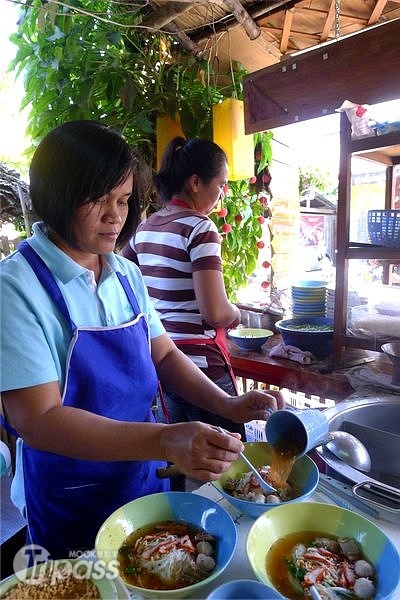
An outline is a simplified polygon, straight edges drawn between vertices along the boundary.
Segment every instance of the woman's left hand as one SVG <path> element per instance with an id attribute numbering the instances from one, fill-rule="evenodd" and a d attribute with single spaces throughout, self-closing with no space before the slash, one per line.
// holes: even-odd
<path id="1" fill-rule="evenodd" d="M 228 414 L 231 419 L 235 421 L 244 423 L 253 420 L 267 420 L 270 413 L 276 410 L 285 408 L 286 404 L 284 396 L 281 391 L 273 390 L 263 391 L 253 390 L 240 396 L 226 398 L 227 408 L 224 414 Z"/>

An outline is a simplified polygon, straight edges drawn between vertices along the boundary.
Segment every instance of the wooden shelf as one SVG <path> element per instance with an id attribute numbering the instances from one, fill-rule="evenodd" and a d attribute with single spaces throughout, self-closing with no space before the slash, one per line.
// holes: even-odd
<path id="1" fill-rule="evenodd" d="M 349 151 L 355 156 L 374 160 L 381 163 L 386 164 L 389 162 L 393 165 L 400 163 L 400 130 L 398 131 L 394 131 L 381 135 L 371 137 L 351 138 L 349 145 Z M 372 157 L 376 155 L 376 159 Z"/>
<path id="2" fill-rule="evenodd" d="M 354 244 L 349 246 L 345 251 L 345 259 L 374 259 L 386 260 L 393 264 L 400 262 L 400 249 L 372 245 L 358 245 Z"/>
<path id="3" fill-rule="evenodd" d="M 340 343 L 342 347 L 366 350 L 371 351 L 377 352 L 381 352 L 381 346 L 386 343 L 392 341 L 392 338 L 383 338 L 376 339 L 372 337 L 364 337 L 340 333 L 342 334 L 337 334 L 340 340 Z"/>
<path id="4" fill-rule="evenodd" d="M 374 161 L 386 166 L 386 186 L 381 208 L 391 209 L 392 204 L 394 180 L 393 174 L 395 165 L 400 164 L 400 130 L 371 137 L 351 138 L 351 127 L 346 115 L 342 112 L 340 122 L 340 158 L 337 221 L 336 289 L 335 294 L 334 323 L 334 354 L 338 355 L 344 348 L 357 348 L 375 351 L 380 351 L 381 346 L 386 340 L 362 337 L 347 334 L 349 274 L 349 261 L 354 260 L 377 260 L 382 261 L 384 269 L 383 283 L 389 283 L 389 273 L 391 265 L 400 264 L 400 248 L 383 247 L 378 245 L 350 241 L 351 205 L 351 169 L 352 157 L 358 157 Z"/>

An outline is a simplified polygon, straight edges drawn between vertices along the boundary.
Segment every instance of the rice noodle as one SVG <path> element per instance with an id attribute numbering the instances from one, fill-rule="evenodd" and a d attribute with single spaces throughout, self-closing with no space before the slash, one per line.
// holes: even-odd
<path id="1" fill-rule="evenodd" d="M 164 521 L 141 528 L 129 536 L 119 550 L 120 573 L 127 582 L 140 587 L 151 589 L 178 589 L 206 578 L 215 565 L 215 539 L 203 530 L 183 522 Z"/>

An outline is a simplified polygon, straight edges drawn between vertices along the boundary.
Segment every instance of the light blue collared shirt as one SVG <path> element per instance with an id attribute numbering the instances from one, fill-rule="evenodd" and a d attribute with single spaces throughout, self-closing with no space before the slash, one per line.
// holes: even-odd
<path id="1" fill-rule="evenodd" d="M 0 323 L 1 343 L 1 390 L 18 389 L 59 380 L 61 391 L 64 385 L 66 358 L 70 335 L 67 325 L 24 257 L 17 251 L 3 259 L 0 265 L 1 319 Z M 113 326 L 130 321 L 134 316 L 132 308 L 116 275 L 117 271 L 126 276 L 134 292 L 141 310 L 147 316 L 151 339 L 160 336 L 165 330 L 158 317 L 149 298 L 141 273 L 137 266 L 123 257 L 112 253 L 103 256 L 103 271 L 97 286 L 92 272 L 78 264 L 48 239 L 43 223 L 35 223 L 29 243 L 49 267 L 63 295 L 72 319 L 77 326 Z"/>

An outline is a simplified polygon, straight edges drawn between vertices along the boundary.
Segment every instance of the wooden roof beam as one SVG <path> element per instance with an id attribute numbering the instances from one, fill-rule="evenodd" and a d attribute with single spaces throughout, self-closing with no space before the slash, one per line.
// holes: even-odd
<path id="1" fill-rule="evenodd" d="M 245 9 L 239 0 L 224 0 L 225 4 L 233 14 L 238 22 L 244 29 L 250 40 L 254 40 L 258 38 L 262 32 L 256 23 Z"/>
<path id="2" fill-rule="evenodd" d="M 161 29 L 180 15 L 192 9 L 191 4 L 172 2 L 168 2 L 164 6 L 157 8 L 152 4 L 155 10 L 143 19 L 142 25 L 158 30 Z"/>
<path id="3" fill-rule="evenodd" d="M 335 16 L 335 0 L 331 0 L 331 1 L 325 24 L 320 36 L 320 41 L 323 42 L 327 41 L 330 33 L 334 24 Z"/>
<path id="4" fill-rule="evenodd" d="M 161 8 L 150 2 L 150 5 L 155 12 L 144 19 L 142 24 L 151 28 L 157 29 L 161 29 L 167 33 L 174 36 L 186 50 L 192 54 L 196 58 L 201 58 L 204 52 L 199 46 L 195 43 L 183 32 L 179 29 L 177 25 L 173 22 L 173 18 L 191 9 L 193 5 L 186 3 L 181 3 L 169 2 Z M 170 10 L 174 7 L 171 5 L 175 5 L 175 10 L 171 20 Z"/>
<path id="5" fill-rule="evenodd" d="M 191 53 L 194 57 L 200 59 L 204 53 L 204 50 L 195 43 L 183 32 L 182 32 L 173 21 L 164 27 L 164 31 L 165 31 L 176 38 L 186 50 Z"/>
<path id="6" fill-rule="evenodd" d="M 285 11 L 285 15 L 280 46 L 280 50 L 282 54 L 285 54 L 287 50 L 289 37 L 291 29 L 293 18 L 294 9 L 292 8 Z"/>
<path id="7" fill-rule="evenodd" d="M 277 13 L 285 7 L 289 8 L 304 0 L 278 0 L 267 6 L 265 2 L 261 3 L 264 8 L 260 9 L 257 2 L 254 8 L 251 5 L 248 9 L 248 13 L 251 19 L 262 20 L 263 17 L 267 17 L 272 14 Z M 228 14 L 226 19 L 221 20 L 221 22 L 212 24 L 212 35 L 228 31 L 237 26 L 237 19 L 233 20 Z M 198 43 L 204 42 L 210 38 L 210 23 L 197 30 L 193 30 L 191 36 Z"/>
<path id="8" fill-rule="evenodd" d="M 384 8 L 387 3 L 387 0 L 377 0 L 376 4 L 374 8 L 368 21 L 368 25 L 373 25 L 375 24 L 379 21 L 379 17 L 380 18 Z"/>
<path id="9" fill-rule="evenodd" d="M 305 33 L 305 32 L 292 29 L 290 32 L 290 36 L 292 40 L 296 38 L 303 38 L 308 40 L 313 41 L 317 44 L 319 39 L 319 33 Z M 263 33 L 269 33 L 270 35 L 274 35 L 278 37 L 281 36 L 282 28 L 274 27 L 261 27 Z"/>
<path id="10" fill-rule="evenodd" d="M 312 8 L 297 6 L 297 13 L 303 13 L 308 19 L 312 19 L 314 15 L 326 16 L 328 11 L 316 8 Z M 366 18 L 360 17 L 353 15 L 347 15 L 342 12 L 340 15 L 340 22 L 346 22 L 350 23 L 354 22 L 359 23 L 365 23 L 367 22 Z"/>

